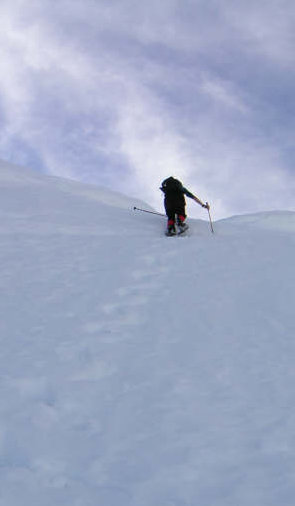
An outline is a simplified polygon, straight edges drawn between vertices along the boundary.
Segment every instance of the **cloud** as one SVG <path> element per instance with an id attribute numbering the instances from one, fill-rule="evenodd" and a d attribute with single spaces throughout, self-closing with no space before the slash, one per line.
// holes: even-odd
<path id="1" fill-rule="evenodd" d="M 295 19 L 294 5 L 291 0 L 264 0 L 257 2 L 251 0 L 247 2 L 238 2 L 235 9 L 232 1 L 232 8 L 225 10 L 227 20 L 240 33 L 240 37 L 250 48 L 253 53 L 262 55 L 281 67 L 288 66 L 293 66 L 294 56 L 293 58 L 295 37 L 293 28 Z"/>
<path id="2" fill-rule="evenodd" d="M 218 105 L 223 106 L 227 109 L 232 109 L 242 113 L 243 114 L 247 114 L 247 107 L 242 98 L 238 96 L 238 94 L 234 88 L 234 84 L 231 82 L 227 82 L 222 80 L 218 78 L 213 79 L 208 76 L 203 76 L 201 86 L 201 91 L 218 104 Z"/>
<path id="3" fill-rule="evenodd" d="M 293 207 L 294 181 L 293 177 L 294 75 L 291 65 L 293 56 L 293 3 L 289 1 L 221 1 L 164 0 L 141 3 L 134 0 L 77 1 L 61 0 L 57 3 L 48 0 L 28 2 L 17 0 L 13 3 L 3 0 L 0 6 L 2 29 L 0 36 L 0 101 L 1 123 L 0 156 L 15 163 L 22 163 L 50 173 L 108 186 L 145 199 L 157 208 L 162 205 L 158 185 L 164 177 L 174 174 L 203 199 L 214 203 L 216 217 L 267 209 Z M 200 216 L 200 208 L 190 207 L 191 215 Z"/>

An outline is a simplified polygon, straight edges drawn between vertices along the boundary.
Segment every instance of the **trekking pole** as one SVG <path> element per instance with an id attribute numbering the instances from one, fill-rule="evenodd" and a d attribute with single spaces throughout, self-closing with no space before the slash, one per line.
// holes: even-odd
<path id="1" fill-rule="evenodd" d="M 212 234 L 213 232 L 214 234 L 214 231 L 211 217 L 210 210 L 210 206 L 208 202 L 206 202 L 207 210 L 208 210 L 209 220 Z"/>
<path id="2" fill-rule="evenodd" d="M 143 209 L 138 208 L 134 206 L 133 209 L 133 210 L 137 210 L 143 212 L 151 214 L 153 214 L 161 216 L 167 216 L 161 213 L 155 212 Z"/>

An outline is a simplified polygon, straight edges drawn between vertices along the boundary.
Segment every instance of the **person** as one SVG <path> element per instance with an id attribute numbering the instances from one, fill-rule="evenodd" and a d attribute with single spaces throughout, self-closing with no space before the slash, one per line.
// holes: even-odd
<path id="1" fill-rule="evenodd" d="M 176 217 L 179 234 L 183 232 L 189 227 L 185 222 L 186 217 L 185 208 L 186 205 L 185 196 L 189 197 L 205 208 L 209 209 L 209 204 L 205 204 L 197 197 L 185 188 L 180 181 L 171 176 L 162 182 L 160 189 L 165 194 L 164 205 L 167 217 L 168 217 L 166 235 L 176 235 L 175 220 Z"/>

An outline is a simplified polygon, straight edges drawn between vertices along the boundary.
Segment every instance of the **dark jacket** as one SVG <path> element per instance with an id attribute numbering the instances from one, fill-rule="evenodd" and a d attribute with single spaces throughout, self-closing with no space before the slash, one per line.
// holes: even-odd
<path id="1" fill-rule="evenodd" d="M 168 201 L 183 201 L 184 203 L 184 195 L 185 195 L 190 198 L 194 199 L 196 197 L 184 187 L 180 181 L 172 177 L 169 177 L 163 181 L 160 189 L 165 195 L 165 200 Z"/>

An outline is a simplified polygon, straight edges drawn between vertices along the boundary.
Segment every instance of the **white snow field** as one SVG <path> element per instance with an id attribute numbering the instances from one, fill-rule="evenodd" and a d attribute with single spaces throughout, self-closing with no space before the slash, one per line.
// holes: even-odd
<path id="1" fill-rule="evenodd" d="M 190 220 L 190 236 L 168 238 L 164 236 L 165 218 L 134 211 L 132 205 L 147 206 L 126 197 L 106 190 L 36 174 L 0 163 L 0 313 L 0 373 L 1 377 L 0 428 L 0 506 L 295 506 L 295 328 L 294 305 L 295 279 L 295 213 L 282 211 L 236 217 L 215 223 L 215 235 L 211 234 L 206 211 L 200 208 L 200 220 Z"/>

